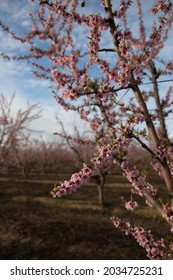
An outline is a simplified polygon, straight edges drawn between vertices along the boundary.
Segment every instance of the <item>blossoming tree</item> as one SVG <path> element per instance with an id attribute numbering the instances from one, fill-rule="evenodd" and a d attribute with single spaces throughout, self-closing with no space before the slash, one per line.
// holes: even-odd
<path id="1" fill-rule="evenodd" d="M 51 79 L 54 86 L 53 93 L 57 102 L 67 110 L 78 112 L 80 118 L 89 123 L 97 142 L 98 149 L 92 159 L 92 168 L 84 164 L 82 170 L 72 175 L 70 180 L 55 186 L 52 192 L 53 197 L 59 197 L 74 192 L 96 172 L 112 158 L 115 165 L 121 166 L 123 174 L 129 181 L 132 187 L 132 193 L 143 197 L 149 207 L 155 207 L 163 217 L 170 225 L 171 231 L 173 232 L 172 198 L 173 194 L 173 153 L 166 122 L 167 118 L 172 112 L 173 98 L 172 100 L 173 86 L 166 87 L 161 90 L 159 86 L 163 81 L 172 79 L 167 77 L 173 75 L 173 60 L 166 61 L 162 59 L 165 44 L 170 35 L 173 18 L 172 1 L 166 0 L 156 0 L 147 12 L 143 13 L 143 1 L 138 0 L 134 1 L 126 0 L 114 1 L 108 0 L 96 1 L 100 8 L 99 12 L 91 13 L 86 12 L 90 9 L 90 1 L 68 0 L 49 0 L 45 1 L 31 1 L 36 4 L 40 4 L 35 14 L 31 14 L 32 26 L 32 31 L 21 38 L 9 30 L 7 26 L 1 23 L 1 28 L 5 31 L 10 32 L 13 38 L 29 44 L 29 54 L 17 58 L 25 59 L 34 66 L 34 73 L 38 78 Z M 125 222 L 118 218 L 113 218 L 114 224 L 126 234 L 132 234 L 140 245 L 144 247 L 150 259 L 171 259 L 173 255 L 173 241 L 164 239 L 156 240 L 150 231 L 138 226 Z M 134 138 L 150 156 L 152 166 L 163 179 L 168 195 L 163 202 L 157 198 L 157 190 L 137 168 L 131 165 L 128 159 L 128 148 Z M 135 8 L 136 12 L 135 25 L 138 20 L 138 31 L 130 27 L 133 22 L 129 22 L 130 11 Z M 137 201 L 131 200 L 125 203 L 127 210 L 135 210 L 138 206 Z M 152 28 L 145 28 L 145 16 L 150 17 Z M 106 126 L 106 134 L 101 133 L 103 126 Z"/>

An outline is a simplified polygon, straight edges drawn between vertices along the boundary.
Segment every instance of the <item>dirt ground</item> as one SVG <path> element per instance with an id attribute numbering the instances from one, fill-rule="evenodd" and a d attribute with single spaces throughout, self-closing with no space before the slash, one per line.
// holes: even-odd
<path id="1" fill-rule="evenodd" d="M 40 260 L 49 259 L 69 260 L 102 259 L 114 260 L 119 259 L 123 260 L 128 259 L 146 259 L 144 250 L 138 246 L 133 237 L 127 236 L 123 236 L 120 231 L 113 226 L 110 217 L 113 215 L 130 215 L 129 212 L 123 212 L 121 204 L 121 198 L 122 194 L 128 197 L 127 186 L 120 183 L 115 187 L 110 186 L 105 188 L 104 194 L 105 202 L 105 207 L 101 208 L 97 202 L 97 188 L 92 185 L 86 185 L 73 195 L 64 198 L 54 199 L 50 196 L 51 183 L 41 182 L 4 181 L 0 180 L 0 259 L 5 260 L 10 259 L 14 260 L 19 259 L 27 259 L 31 260 L 36 259 Z M 145 225 L 152 223 L 154 218 L 155 228 L 162 226 L 162 222 L 157 217 L 147 213 L 145 216 L 146 220 Z M 137 219 L 141 220 L 141 215 L 139 211 Z"/>

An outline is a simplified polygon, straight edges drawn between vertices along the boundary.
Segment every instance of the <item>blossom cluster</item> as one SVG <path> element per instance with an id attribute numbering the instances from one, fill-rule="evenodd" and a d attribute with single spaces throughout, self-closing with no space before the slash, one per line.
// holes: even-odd
<path id="1" fill-rule="evenodd" d="M 121 0 L 119 8 L 117 11 L 114 11 L 114 15 L 116 18 L 120 18 L 124 16 L 128 8 L 131 6 L 132 2 L 133 1 L 129 0 L 124 1 L 126 0 Z"/>
<path id="2" fill-rule="evenodd" d="M 92 170 L 84 164 L 82 170 L 78 173 L 74 173 L 71 177 L 69 181 L 65 181 L 59 185 L 57 187 L 57 184 L 51 192 L 51 194 L 54 198 L 58 197 L 61 197 L 65 195 L 70 194 L 73 192 L 75 192 L 83 183 L 87 182 L 92 175 Z"/>
<path id="3" fill-rule="evenodd" d="M 140 174 L 139 170 L 138 170 L 135 168 L 131 168 L 130 169 L 128 160 L 125 156 L 121 164 L 121 167 L 124 173 L 124 175 L 131 184 L 133 188 L 132 189 L 132 193 L 135 193 L 142 197 L 144 197 L 148 194 L 155 196 L 156 192 L 152 185 L 148 182 L 147 183 L 146 178 L 145 176 Z M 148 205 L 151 206 L 147 200 L 146 202 Z"/>
<path id="4" fill-rule="evenodd" d="M 163 203 L 163 209 L 162 213 L 163 219 L 164 217 L 166 221 L 172 223 L 171 233 L 172 232 L 173 234 L 173 206 L 172 204 L 167 202 L 168 203 Z"/>
<path id="5" fill-rule="evenodd" d="M 117 156 L 120 155 L 121 149 L 122 149 L 129 146 L 130 140 L 124 137 L 117 137 L 115 142 L 113 145 L 109 144 L 108 145 L 102 146 L 98 149 L 97 155 L 91 160 L 93 164 L 95 169 L 102 167 L 106 162 L 112 158 Z M 121 157 L 119 159 L 121 162 Z"/>
<path id="6" fill-rule="evenodd" d="M 150 9 L 151 14 L 155 15 L 156 13 L 161 12 L 161 11 L 166 13 L 170 11 L 172 7 L 172 3 L 169 1 L 162 0 L 158 0 L 156 4 Z M 165 3 L 168 2 L 168 4 Z"/>
<path id="7" fill-rule="evenodd" d="M 146 230 L 142 227 L 134 226 L 134 227 L 128 222 L 122 222 L 122 220 L 121 219 L 117 217 L 113 217 L 112 220 L 115 227 L 120 229 L 125 235 L 132 235 L 138 243 L 141 246 L 146 250 L 147 256 L 150 259 L 154 260 L 165 259 L 169 260 L 173 259 L 173 242 L 171 241 L 166 242 L 162 237 L 160 240 L 155 240 L 152 233 L 151 234 L 151 230 Z"/>

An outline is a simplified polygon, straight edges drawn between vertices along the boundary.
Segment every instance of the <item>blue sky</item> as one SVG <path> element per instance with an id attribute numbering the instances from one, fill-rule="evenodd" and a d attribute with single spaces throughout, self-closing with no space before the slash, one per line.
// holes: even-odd
<path id="1" fill-rule="evenodd" d="M 0 92 L 10 97 L 14 91 L 16 96 L 13 109 L 14 113 L 21 108 L 26 108 L 27 101 L 31 103 L 40 103 L 42 110 L 42 117 L 37 121 L 32 124 L 32 128 L 36 130 L 44 131 L 45 138 L 50 139 L 56 139 L 52 132 L 57 131 L 58 128 L 55 117 L 58 113 L 58 117 L 63 120 L 65 126 L 69 133 L 72 133 L 72 128 L 74 123 L 78 123 L 82 130 L 87 127 L 78 117 L 75 113 L 66 113 L 54 100 L 50 88 L 50 82 L 41 80 L 35 78 L 31 71 L 31 66 L 23 61 L 5 61 L 0 57 Z M 5 23 L 10 26 L 13 31 L 20 33 L 24 33 L 29 30 L 30 30 L 31 26 L 29 15 L 28 15 L 33 6 L 29 0 L 0 0 L 0 19 Z M 4 33 L 0 29 L 0 52 L 6 52 L 13 54 L 25 52 L 27 47 L 11 39 L 9 35 Z M 129 23 L 134 33 L 138 34 L 137 21 L 137 13 L 135 9 L 131 9 L 129 12 Z M 101 1 L 89 0 L 83 10 L 85 12 L 99 11 L 101 9 L 100 5 Z M 172 43 L 173 35 L 170 33 L 168 42 L 165 47 L 164 52 L 162 52 L 163 58 L 171 58 L 173 52 L 172 49 Z M 157 2 L 153 0 L 149 1 L 142 0 L 144 8 L 144 13 L 147 12 L 151 4 Z M 150 15 L 145 22 L 148 30 L 150 30 L 153 19 Z M 111 43 L 109 46 L 109 38 L 105 32 L 103 39 L 103 45 L 106 41 L 106 47 L 111 47 Z M 79 45 L 79 47 L 82 46 L 82 31 L 81 33 L 80 40 L 75 40 Z M 173 131 L 170 121 L 167 128 L 172 135 Z M 160 85 L 161 88 L 165 89 L 169 84 Z M 79 38 L 79 34 L 77 31 L 74 36 Z"/>
<path id="2" fill-rule="evenodd" d="M 86 124 L 78 119 L 78 115 L 72 112 L 65 112 L 55 101 L 49 87 L 51 86 L 49 81 L 40 80 L 35 78 L 31 71 L 31 66 L 24 61 L 7 61 L 0 58 L 0 92 L 9 97 L 15 92 L 15 98 L 13 106 L 14 115 L 18 109 L 27 107 L 27 101 L 31 104 L 35 103 L 39 103 L 42 109 L 42 117 L 38 120 L 33 122 L 31 128 L 36 130 L 43 131 L 42 135 L 44 135 L 45 139 L 56 140 L 56 136 L 53 136 L 53 132 L 58 130 L 58 126 L 56 120 L 56 115 L 63 120 L 64 125 L 69 133 L 73 133 L 73 125 L 77 122 L 80 124 L 81 132 L 86 129 Z M 28 14 L 30 11 L 32 6 L 30 0 L 0 0 L 0 19 L 9 26 L 13 30 L 22 33 L 30 29 L 31 26 Z M 5 52 L 12 54 L 24 53 L 27 47 L 20 43 L 11 39 L 9 35 L 5 33 L 0 29 L 0 53 Z M 39 133 L 34 136 L 36 137 L 41 133 Z"/>

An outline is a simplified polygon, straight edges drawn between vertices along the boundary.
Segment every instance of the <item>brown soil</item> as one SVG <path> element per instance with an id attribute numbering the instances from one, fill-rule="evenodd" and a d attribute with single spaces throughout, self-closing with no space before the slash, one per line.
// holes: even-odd
<path id="1" fill-rule="evenodd" d="M 112 224 L 109 216 L 116 215 L 130 215 L 128 211 L 123 210 L 121 203 L 121 196 L 129 196 L 127 186 L 113 187 L 105 187 L 105 207 L 101 208 L 97 202 L 97 189 L 92 185 L 83 186 L 79 191 L 72 195 L 61 199 L 53 199 L 49 193 L 52 186 L 47 183 L 11 181 L 0 181 L 0 187 L 0 259 L 44 259 L 56 259 L 63 260 L 68 259 L 72 260 L 79 259 L 135 259 L 146 259 L 144 250 L 138 246 L 133 237 L 127 236 L 123 236 Z M 156 214 L 155 221 L 155 228 L 160 224 Z M 146 224 L 150 222 L 150 216 L 148 216 Z"/>

